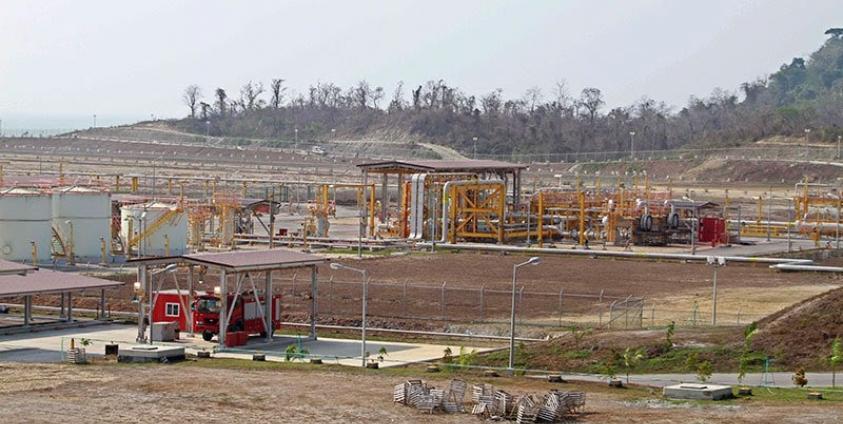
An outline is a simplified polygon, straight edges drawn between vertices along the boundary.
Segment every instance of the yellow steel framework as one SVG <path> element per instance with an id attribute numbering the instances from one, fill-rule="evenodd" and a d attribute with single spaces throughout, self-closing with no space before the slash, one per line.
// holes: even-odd
<path id="1" fill-rule="evenodd" d="M 504 243 L 504 223 L 506 200 L 506 185 L 501 182 L 477 182 L 471 184 L 450 186 L 448 196 L 450 200 L 449 216 L 451 224 L 449 230 L 449 239 L 453 244 L 458 238 L 473 239 L 493 239 L 500 243 Z"/>

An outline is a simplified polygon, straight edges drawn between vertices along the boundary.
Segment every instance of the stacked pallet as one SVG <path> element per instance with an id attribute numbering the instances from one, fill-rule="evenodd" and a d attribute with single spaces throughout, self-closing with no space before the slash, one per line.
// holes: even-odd
<path id="1" fill-rule="evenodd" d="M 561 392 L 553 390 L 541 396 L 534 394 L 514 396 L 502 390 L 497 390 L 490 384 L 472 385 L 470 398 L 473 404 L 471 414 L 484 418 L 513 420 L 517 423 L 560 422 L 570 415 L 582 412 L 585 405 L 585 394 L 581 392 Z M 420 380 L 409 380 L 401 384 L 394 386 L 393 401 L 409 406 L 430 414 L 437 411 L 448 413 L 465 413 L 465 397 L 467 385 L 464 380 L 453 379 L 445 390 L 437 389 Z"/>
<path id="2" fill-rule="evenodd" d="M 88 362 L 87 359 L 86 350 L 83 348 L 70 348 L 65 353 L 64 360 L 69 363 L 76 364 L 84 364 Z"/>

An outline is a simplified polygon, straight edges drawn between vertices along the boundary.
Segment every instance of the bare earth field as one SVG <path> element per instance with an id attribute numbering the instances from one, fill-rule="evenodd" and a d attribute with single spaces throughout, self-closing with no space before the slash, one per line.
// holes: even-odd
<path id="1" fill-rule="evenodd" d="M 479 422 L 470 415 L 426 415 L 410 408 L 391 404 L 391 387 L 411 377 L 390 374 L 341 371 L 329 369 L 305 371 L 305 367 L 269 366 L 252 369 L 216 367 L 198 362 L 164 366 L 91 365 L 87 366 L 0 364 L 0 413 L 8 423 L 29 422 L 271 422 L 402 423 L 407 422 L 448 423 Z M 520 378 L 488 380 L 513 394 L 540 393 L 552 388 L 586 391 L 588 398 L 585 412 L 574 422 L 593 423 L 664 423 L 681 421 L 687 423 L 728 422 L 735 423 L 777 422 L 784 423 L 831 423 L 843 420 L 843 410 L 837 402 L 813 403 L 806 401 L 784 404 L 773 401 L 744 400 L 704 404 L 664 401 L 647 389 L 610 390 L 601 384 L 575 384 L 553 385 L 545 382 Z M 447 379 L 432 380 L 433 385 L 445 387 Z M 480 379 L 465 377 L 469 383 L 478 383 Z"/>

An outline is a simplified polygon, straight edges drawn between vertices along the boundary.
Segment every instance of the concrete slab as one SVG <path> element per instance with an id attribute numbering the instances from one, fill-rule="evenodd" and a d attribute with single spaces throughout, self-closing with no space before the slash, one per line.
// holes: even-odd
<path id="1" fill-rule="evenodd" d="M 668 398 L 677 399 L 702 400 L 718 400 L 731 398 L 733 396 L 731 386 L 711 384 L 698 384 L 687 383 L 663 387 L 663 395 Z"/>
<path id="2" fill-rule="evenodd" d="M 68 348 L 72 337 L 77 343 L 86 338 L 90 343 L 86 348 L 88 355 L 104 355 L 105 344 L 115 343 L 120 345 L 120 350 L 136 345 L 137 327 L 129 325 L 103 324 L 84 328 L 73 328 L 35 333 L 0 336 L 0 361 L 21 362 L 58 362 L 62 360 L 61 353 Z M 299 344 L 308 351 L 310 356 L 322 358 L 325 362 L 351 366 L 361 366 L 361 340 L 322 338 L 314 341 L 294 336 L 279 335 L 270 344 L 254 338 L 247 346 L 214 353 L 215 357 L 228 358 L 251 359 L 253 353 L 261 353 L 266 355 L 268 361 L 285 361 L 285 349 L 291 344 Z M 387 367 L 440 359 L 448 346 L 456 356 L 460 349 L 459 345 L 371 341 L 367 341 L 367 349 L 370 353 L 370 358 L 376 358 L 381 347 L 386 348 L 387 354 L 380 366 Z M 217 343 L 206 342 L 198 336 L 191 338 L 182 333 L 182 339 L 173 343 L 156 343 L 157 346 L 171 346 L 182 347 L 187 354 L 194 354 L 199 351 L 215 351 Z M 495 347 L 480 347 L 464 346 L 470 351 L 484 352 L 498 349 Z"/>
<path id="3" fill-rule="evenodd" d="M 118 355 L 118 362 L 169 362 L 183 360 L 185 359 L 185 347 L 181 346 L 138 345 L 134 345 L 127 348 L 120 349 Z"/>
<path id="4" fill-rule="evenodd" d="M 322 338 L 307 341 L 293 337 L 279 336 L 271 343 L 257 343 L 236 349 L 229 349 L 214 354 L 215 357 L 223 357 L 249 359 L 254 352 L 265 354 L 268 361 L 285 361 L 285 351 L 287 346 L 294 343 L 298 344 L 309 352 L 310 357 L 321 358 L 324 362 L 350 366 L 362 366 L 361 349 L 361 340 Z M 382 347 L 388 352 L 383 361 L 379 363 L 379 367 L 392 367 L 406 364 L 430 361 L 442 358 L 446 348 L 450 348 L 455 357 L 461 349 L 459 345 L 407 343 L 400 342 L 367 341 L 366 346 L 370 359 L 377 359 L 378 353 Z M 469 351 L 486 352 L 498 349 L 497 347 L 482 347 L 462 346 Z"/>

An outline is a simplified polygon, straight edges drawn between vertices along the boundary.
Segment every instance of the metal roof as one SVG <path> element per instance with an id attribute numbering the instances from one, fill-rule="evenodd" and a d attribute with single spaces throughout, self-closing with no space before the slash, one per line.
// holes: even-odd
<path id="1" fill-rule="evenodd" d="M 18 274 L 20 275 L 25 274 L 29 271 L 33 271 L 37 269 L 36 267 L 29 265 L 8 261 L 0 259 L 0 275 L 14 274 Z"/>
<path id="2" fill-rule="evenodd" d="M 80 274 L 66 273 L 47 270 L 40 270 L 31 272 L 24 276 L 20 275 L 0 275 L 0 297 L 32 295 L 36 294 L 57 293 L 90 289 L 101 289 L 118 287 L 126 283 L 85 276 Z"/>
<path id="3" fill-rule="evenodd" d="M 528 168 L 524 165 L 522 165 L 499 161 L 491 160 L 392 160 L 394 161 L 371 162 L 356 165 L 360 168 L 367 170 L 373 170 L 397 168 L 403 168 L 415 170 L 426 170 L 440 172 L 481 171 L 514 171 Z"/>
<path id="4" fill-rule="evenodd" d="M 248 251 L 238 251 L 215 253 L 205 253 L 185 255 L 181 257 L 188 262 L 204 265 L 214 266 L 237 272 L 266 270 L 301 267 L 321 264 L 328 261 L 328 258 L 286 249 L 272 249 L 270 250 Z"/>

